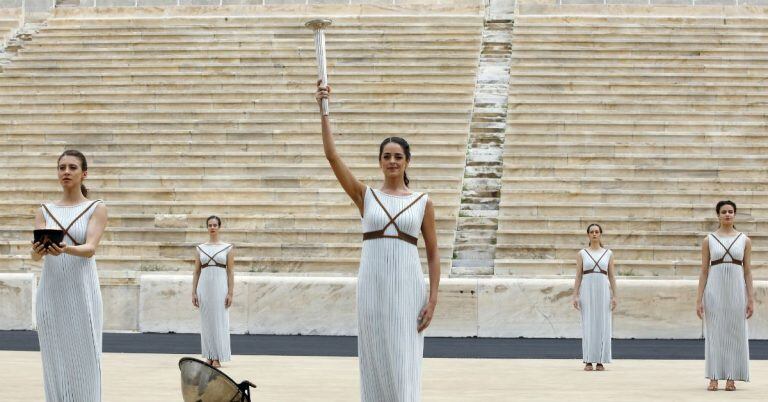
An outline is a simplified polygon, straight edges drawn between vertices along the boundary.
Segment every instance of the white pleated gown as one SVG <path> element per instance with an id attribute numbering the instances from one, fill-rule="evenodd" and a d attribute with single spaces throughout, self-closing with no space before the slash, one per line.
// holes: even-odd
<path id="1" fill-rule="evenodd" d="M 746 288 L 743 267 L 729 262 L 710 267 L 703 297 L 704 310 L 706 379 L 749 381 L 749 358 L 748 329 L 746 315 Z M 731 256 L 738 260 L 743 260 L 746 241 L 746 235 L 718 238 L 727 247 L 734 243 L 730 250 Z M 725 255 L 725 248 L 713 238 L 714 234 L 710 234 L 708 238 L 711 261 L 718 260 Z M 730 257 L 725 256 L 726 261 L 733 261 Z"/>
<path id="2" fill-rule="evenodd" d="M 611 296 L 610 283 L 607 275 L 600 273 L 583 274 L 579 296 L 582 321 L 582 346 L 584 363 L 610 363 L 612 359 L 611 343 L 612 337 L 612 327 Z M 600 258 L 606 250 L 602 249 L 593 254 L 585 249 L 580 251 L 582 259 L 582 269 L 586 272 L 593 269 L 596 260 L 600 260 L 598 266 L 600 270 L 607 272 L 612 253 L 609 249 L 601 259 Z"/>
<path id="3" fill-rule="evenodd" d="M 427 291 L 417 246 L 397 238 L 381 238 L 363 241 L 357 288 L 358 338 L 358 348 L 361 383 L 361 402 L 411 402 L 420 400 L 421 386 L 421 366 L 423 354 L 423 334 L 417 333 L 418 315 L 426 303 Z M 364 203 L 363 232 L 369 232 L 383 229 L 389 222 L 389 218 L 372 196 L 372 191 L 376 191 L 377 196 L 393 217 L 420 195 L 415 193 L 409 196 L 395 196 L 367 188 Z M 424 196 L 395 220 L 401 231 L 415 237 L 419 236 L 428 197 Z M 385 235 L 397 235 L 395 228 L 391 225 L 385 230 Z"/>
<path id="4" fill-rule="evenodd" d="M 225 306 L 225 301 L 228 291 L 227 268 L 212 265 L 201 269 L 197 290 L 201 321 L 201 346 L 203 358 L 225 362 L 231 360 L 230 332 L 229 319 L 229 311 Z M 198 246 L 208 255 L 198 250 L 201 262 L 204 266 L 209 260 L 209 256 L 213 256 L 215 261 L 222 265 L 226 265 L 228 253 L 231 249 L 229 244 L 214 245 L 202 244 Z"/>
<path id="5" fill-rule="evenodd" d="M 102 300 L 95 259 L 62 254 L 58 256 L 46 255 L 44 259 L 43 268 L 36 296 L 36 321 L 43 366 L 45 394 L 47 402 L 93 402 L 101 400 L 101 390 L 102 314 Z M 58 221 L 65 227 L 92 202 L 88 202 L 73 206 L 58 206 L 51 204 L 45 204 Z M 81 244 L 85 243 L 88 222 L 95 209 L 95 205 L 69 229 L 69 233 Z M 61 229 L 48 214 L 43 210 L 47 229 Z M 68 245 L 73 245 L 72 240 L 65 235 L 64 242 Z"/>

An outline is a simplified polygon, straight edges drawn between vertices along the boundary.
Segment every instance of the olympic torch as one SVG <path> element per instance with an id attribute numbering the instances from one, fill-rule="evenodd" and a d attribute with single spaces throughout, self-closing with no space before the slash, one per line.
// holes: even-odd
<path id="1" fill-rule="evenodd" d="M 325 37 L 325 28 L 333 23 L 331 19 L 314 19 L 305 23 L 305 26 L 313 30 L 314 34 L 315 51 L 318 68 L 318 80 L 320 80 L 323 87 L 328 85 L 326 60 Z M 327 116 L 329 115 L 329 110 L 328 99 L 322 99 L 321 107 L 322 115 Z"/>

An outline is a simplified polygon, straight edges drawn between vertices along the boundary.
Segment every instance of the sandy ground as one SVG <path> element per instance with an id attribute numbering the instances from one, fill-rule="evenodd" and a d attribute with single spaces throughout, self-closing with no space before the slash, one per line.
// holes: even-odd
<path id="1" fill-rule="evenodd" d="M 768 401 L 768 361 L 751 361 L 752 383 L 737 383 L 737 392 L 709 392 L 705 390 L 707 382 L 703 377 L 703 361 L 620 360 L 608 365 L 606 372 L 584 372 L 579 360 L 449 359 L 424 359 L 423 401 L 445 402 L 450 401 L 655 401 Z M 252 396 L 253 401 L 358 401 L 358 371 L 356 358 L 341 357 L 243 356 L 234 356 L 233 361 L 225 364 L 223 370 L 237 381 L 248 379 L 258 385 Z M 103 398 L 105 402 L 132 401 L 181 401 L 180 378 L 177 363 L 181 355 L 105 353 L 103 357 Z M 10 402 L 43 401 L 42 374 L 39 352 L 0 351 L 0 356 L 4 369 L 0 378 L 1 400 Z"/>

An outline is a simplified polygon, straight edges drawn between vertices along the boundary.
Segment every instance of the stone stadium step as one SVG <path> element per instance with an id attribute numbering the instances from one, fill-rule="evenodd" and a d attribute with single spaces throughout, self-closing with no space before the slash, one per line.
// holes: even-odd
<path id="1" fill-rule="evenodd" d="M 100 193 L 102 189 L 113 187 L 125 189 L 129 188 L 142 189 L 164 188 L 181 189 L 206 189 L 225 186 L 231 189 L 243 188 L 252 189 L 271 189 L 280 188 L 293 189 L 299 193 L 304 189 L 311 189 L 328 188 L 335 189 L 339 187 L 338 180 L 329 173 L 328 175 L 302 175 L 298 176 L 286 175 L 266 175 L 254 174 L 249 176 L 245 175 L 143 175 L 127 177 L 123 175 L 110 175 L 94 174 L 88 178 L 87 185 L 95 192 Z M 415 176 L 411 179 L 411 187 L 429 193 L 434 190 L 439 191 L 448 189 L 455 190 L 461 186 L 461 179 L 454 176 L 431 176 L 421 177 Z M 48 175 L 20 175 L 13 178 L 0 178 L 0 186 L 12 189 L 20 189 L 19 183 L 24 183 L 23 188 L 50 188 L 52 192 L 56 187 L 56 179 Z M 378 175 L 364 176 L 357 176 L 361 181 L 375 187 L 382 181 L 380 172 Z"/>
<path id="2" fill-rule="evenodd" d="M 502 195 L 502 208 L 504 208 L 504 214 L 499 216 L 500 222 L 506 222 L 506 217 L 514 221 L 517 217 L 526 218 L 536 217 L 549 218 L 578 217 L 588 220 L 597 220 L 607 218 L 632 218 L 639 219 L 643 218 L 653 221 L 659 218 L 689 218 L 714 219 L 714 206 L 721 199 L 730 198 L 726 191 L 720 197 L 696 203 L 657 203 L 651 204 L 639 202 L 629 203 L 606 203 L 593 200 L 577 203 L 553 201 L 541 202 L 536 202 L 524 200 L 510 200 Z M 740 217 L 746 216 L 750 219 L 759 219 L 768 218 L 768 208 L 760 204 L 752 204 L 733 198 L 738 203 L 738 213 Z"/>
<path id="3" fill-rule="evenodd" d="M 666 190 L 651 190 L 597 189 L 585 189 L 570 191 L 565 191 L 557 189 L 513 189 L 502 187 L 503 197 L 531 202 L 566 202 L 579 203 L 594 200 L 599 200 L 607 204 L 616 203 L 646 202 L 649 206 L 658 203 L 699 203 L 705 200 L 718 200 L 725 196 L 744 203 L 759 203 L 768 202 L 768 192 L 760 191 L 712 191 L 680 190 L 673 192 Z"/>
<path id="4" fill-rule="evenodd" d="M 660 145 L 675 145 L 686 144 L 720 146 L 718 145 L 754 144 L 758 146 L 766 143 L 766 137 L 758 131 L 752 133 L 716 131 L 712 130 L 706 131 L 650 131 L 636 132 L 626 130 L 622 131 L 598 131 L 588 128 L 576 130 L 564 124 L 558 127 L 550 129 L 546 127 L 527 128 L 523 129 L 513 126 L 507 127 L 507 135 L 513 137 L 515 141 L 520 141 L 525 143 L 538 140 L 545 143 L 554 141 L 571 142 L 600 142 L 604 144 L 633 142 L 642 143 L 654 142 Z"/>
<path id="5" fill-rule="evenodd" d="M 290 120 L 273 118 L 267 119 L 212 119 L 191 121 L 182 119 L 167 118 L 163 119 L 130 119 L 110 120 L 98 119 L 94 116 L 90 122 L 72 118 L 68 121 L 45 120 L 33 119 L 23 123 L 17 123 L 9 121 L 0 121 L 0 135 L 9 134 L 8 140 L 13 137 L 13 133 L 24 132 L 42 132 L 54 130 L 80 131 L 91 130 L 107 133 L 126 129 L 141 130 L 152 138 L 158 138 L 157 133 L 168 129 L 187 130 L 187 138 L 196 131 L 207 131 L 212 130 L 222 132 L 235 131 L 243 134 L 227 133 L 223 137 L 239 139 L 268 135 L 277 141 L 292 140 L 317 139 L 319 119 L 311 118 Z M 378 120 L 366 119 L 361 115 L 357 121 L 339 118 L 334 124 L 336 133 L 356 133 L 380 129 L 384 126 L 405 135 L 409 132 L 417 132 L 421 130 L 449 130 L 468 125 L 468 119 L 459 117 L 441 119 L 424 116 L 420 118 L 415 117 L 409 120 L 399 119 L 392 121 L 392 116 Z M 302 134 L 281 134 L 278 132 L 300 129 Z M 380 140 L 387 137 L 371 133 L 370 138 Z M 80 141 L 77 134 L 70 137 L 75 141 Z M 753 131 L 759 131 L 757 124 L 752 124 Z M 655 124 L 655 128 L 663 128 L 665 124 Z M 276 134 L 263 134 L 278 130 Z M 38 135 L 38 139 L 45 139 L 43 135 Z M 364 133 L 357 138 L 366 138 Z M 135 140 L 140 138 L 131 137 Z"/>
<path id="6" fill-rule="evenodd" d="M 261 257 L 239 257 L 236 263 L 235 272 L 240 273 L 284 274 L 296 275 L 300 274 L 346 276 L 356 276 L 359 268 L 360 261 L 359 257 L 342 258 L 338 257 L 325 258 L 317 257 L 294 257 L 281 258 Z M 192 273 L 193 268 L 193 259 L 155 258 L 140 256 L 120 256 L 114 257 L 104 256 L 98 258 L 97 266 L 100 272 L 108 272 L 113 271 L 118 273 L 131 272 L 163 272 L 176 271 Z M 0 261 L 3 265 L 5 272 L 41 272 L 41 265 L 24 256 L 10 256 L 0 255 Z M 441 274 L 446 277 L 450 271 L 450 260 L 441 260 Z M 425 258 L 421 261 L 422 267 L 427 267 L 427 262 Z"/>
<path id="7" fill-rule="evenodd" d="M 610 237 L 606 235 L 604 245 L 614 251 L 617 259 L 621 256 L 621 260 L 652 261 L 674 261 L 679 260 L 694 261 L 701 256 L 701 246 L 664 246 L 652 245 L 654 246 L 624 244 L 613 246 L 608 242 Z M 497 247 L 497 258 L 506 259 L 521 259 L 530 258 L 543 259 L 548 258 L 566 260 L 570 259 L 575 262 L 578 251 L 586 247 L 584 236 L 580 241 L 575 241 L 568 244 L 560 244 L 556 245 L 540 244 L 524 245 L 499 243 Z M 752 254 L 754 261 L 764 261 L 768 255 L 768 249 L 753 247 Z M 699 237 L 700 243 L 704 236 Z"/>
<path id="8" fill-rule="evenodd" d="M 333 189 L 304 189 L 282 188 L 278 189 L 268 188 L 261 189 L 247 188 L 212 187 L 203 189 L 199 188 L 131 188 L 127 187 L 115 188 L 103 188 L 93 189 L 93 195 L 106 200 L 118 199 L 125 201 L 215 201 L 221 199 L 232 201 L 277 202 L 288 201 L 299 199 L 306 201 L 323 201 L 340 203 L 350 201 L 348 195 L 337 187 Z M 61 188 L 57 186 L 49 186 L 45 189 L 26 186 L 22 188 L 0 188 L 0 197 L 9 200 L 27 200 L 31 201 L 55 199 L 61 192 Z M 448 204 L 455 200 L 455 190 L 436 189 L 429 192 L 429 196 L 435 203 Z"/>
<path id="9" fill-rule="evenodd" d="M 324 201 L 320 202 L 304 201 L 259 202 L 223 201 L 148 201 L 144 202 L 136 201 L 106 200 L 110 214 L 145 214 L 154 215 L 179 214 L 208 215 L 215 214 L 223 216 L 232 215 L 272 215 L 282 213 L 291 216 L 316 216 L 348 214 L 356 209 L 351 201 L 337 203 Z M 40 202 L 48 200 L 32 201 L 15 201 L 1 200 L 0 205 L 6 213 L 21 214 L 31 214 L 40 207 Z M 435 213 L 445 216 L 446 218 L 455 217 L 457 213 L 456 203 L 447 204 L 435 203 Z"/>
<path id="10" fill-rule="evenodd" d="M 72 148 L 80 150 L 91 156 L 96 154 L 113 155 L 142 152 L 173 153 L 191 153 L 204 151 L 209 154 L 219 155 L 223 153 L 255 152 L 279 154 L 295 153 L 300 155 L 317 153 L 322 150 L 322 143 L 318 138 L 313 141 L 295 142 L 279 142 L 259 139 L 221 142 L 201 140 L 189 141 L 156 141 L 149 143 L 142 141 L 122 141 L 118 143 L 106 142 L 84 142 L 80 143 L 69 141 L 65 143 L 30 143 L 26 141 L 4 141 L 0 142 L 8 157 L 24 157 L 13 154 L 23 152 L 27 155 L 38 157 L 52 156 L 57 157 L 63 150 Z M 409 139 L 412 146 L 412 159 L 419 160 L 423 154 L 426 158 L 430 153 L 448 155 L 463 151 L 467 145 L 446 141 L 449 137 L 440 141 L 424 141 L 419 138 Z M 366 154 L 375 158 L 381 141 L 362 141 L 339 138 L 336 143 L 337 149 L 345 154 Z M 387 137 L 382 134 L 382 139 Z"/>
<path id="11" fill-rule="evenodd" d="M 259 214 L 231 214 L 221 217 L 226 223 L 226 229 L 257 230 L 266 228 L 297 229 L 301 230 L 308 229 L 326 228 L 350 231 L 361 231 L 360 217 L 355 207 L 351 206 L 346 212 L 335 215 L 305 215 L 289 213 Z M 120 214 L 109 210 L 109 227 L 134 228 L 193 228 L 204 229 L 205 221 L 212 213 L 178 214 Z M 34 212 L 30 212 L 16 214 L 0 213 L 0 218 L 4 224 L 25 229 L 34 227 Z M 447 216 L 436 216 L 436 227 L 440 230 L 449 230 L 455 227 L 455 217 Z M 32 209 L 38 209 L 40 204 L 36 204 Z M 21 244 L 29 244 L 25 240 Z"/>
<path id="12" fill-rule="evenodd" d="M 560 229 L 572 231 L 581 230 L 586 237 L 586 229 L 589 224 L 598 222 L 602 226 L 606 235 L 614 230 L 623 230 L 628 231 L 635 230 L 669 232 L 677 230 L 697 231 L 703 234 L 715 230 L 718 225 L 713 205 L 710 209 L 710 216 L 681 217 L 675 216 L 656 217 L 636 216 L 581 216 L 577 217 L 552 215 L 524 216 L 504 216 L 499 218 L 500 226 L 508 228 L 519 227 L 549 229 Z M 744 233 L 763 232 L 768 228 L 768 220 L 764 217 L 753 217 L 739 207 L 738 216 L 738 229 Z M 643 247 L 668 247 L 664 245 L 644 245 Z M 573 240 L 580 244 L 584 244 L 584 238 Z M 559 247 L 561 245 L 557 244 L 553 246 Z M 522 247 L 527 245 L 516 245 Z"/>
<path id="13" fill-rule="evenodd" d="M 706 232 L 677 230 L 669 232 L 631 230 L 627 231 L 621 230 L 611 230 L 611 243 L 617 246 L 632 245 L 645 245 L 686 246 L 699 247 Z M 500 227 L 498 235 L 498 244 L 549 244 L 584 244 L 585 230 L 531 229 L 507 229 Z M 760 233 L 749 233 L 750 238 L 758 245 L 765 240 L 766 236 Z"/>
<path id="14" fill-rule="evenodd" d="M 542 188 L 563 190 L 571 192 L 583 190 L 602 190 L 611 189 L 634 190 L 643 190 L 651 188 L 661 191 L 682 191 L 691 192 L 699 190 L 713 192 L 720 192 L 724 188 L 734 191 L 768 191 L 768 182 L 760 178 L 744 178 L 722 179 L 684 177 L 678 178 L 657 177 L 645 178 L 624 177 L 620 178 L 580 177 L 567 177 L 557 176 L 555 177 L 508 177 L 503 179 L 502 190 L 509 189 L 522 189 L 529 190 Z"/>
<path id="15" fill-rule="evenodd" d="M 237 267 L 243 260 L 248 267 L 248 262 L 261 259 L 284 263 L 292 261 L 296 258 L 303 258 L 316 257 L 321 260 L 342 259 L 355 259 L 359 261 L 361 249 L 359 242 L 347 244 L 343 243 L 325 243 L 313 244 L 309 243 L 294 245 L 278 243 L 271 244 L 267 243 L 252 244 L 246 243 L 235 243 L 236 269 L 242 272 L 242 267 Z M 176 260 L 179 267 L 186 270 L 193 267 L 193 259 L 197 251 L 195 247 L 200 243 L 184 242 L 173 243 L 131 242 L 121 242 L 105 241 L 99 244 L 99 264 L 103 258 L 117 260 L 125 256 L 141 256 L 146 259 L 164 259 L 169 262 Z M 9 247 L 11 251 L 7 255 L 18 256 L 24 256 L 29 254 L 29 242 L 10 242 Z M 440 246 L 440 259 L 449 260 L 452 246 L 448 243 Z M 426 252 L 424 248 L 419 247 L 421 259 L 426 260 Z"/>
<path id="16" fill-rule="evenodd" d="M 606 153 L 593 152 L 560 154 L 553 152 L 542 154 L 533 153 L 526 150 L 514 151 L 509 150 L 504 153 L 504 157 L 509 157 L 516 164 L 526 164 L 532 167 L 552 167 L 583 166 L 590 165 L 603 167 L 612 166 L 625 166 L 642 168 L 646 166 L 653 168 L 664 167 L 671 167 L 697 169 L 709 169 L 722 166 L 733 167 L 753 167 L 759 171 L 763 171 L 768 156 L 749 154 L 745 155 L 721 154 L 710 155 L 706 159 L 698 158 L 691 158 L 691 155 L 667 153 L 660 157 L 649 154 L 643 155 L 634 154 Z"/>
<path id="17" fill-rule="evenodd" d="M 201 146 L 199 150 L 166 152 L 154 150 L 150 153 L 138 153 L 118 151 L 109 152 L 95 151 L 87 154 L 93 164 L 134 163 L 153 163 L 159 161 L 166 163 L 220 163 L 224 165 L 232 163 L 236 164 L 251 163 L 257 164 L 266 163 L 286 164 L 291 163 L 307 163 L 312 165 L 326 163 L 327 159 L 322 152 L 322 146 L 306 151 L 295 151 L 284 148 L 277 150 L 263 150 L 232 152 L 221 152 L 203 151 Z M 464 163 L 464 155 L 454 152 L 428 152 L 422 151 L 418 163 L 412 163 L 411 167 L 430 164 L 447 165 Z M 376 150 L 377 144 L 370 144 L 367 150 L 359 152 L 345 152 L 345 161 L 351 164 L 375 163 L 377 158 Z M 8 163 L 22 163 L 30 161 L 53 161 L 59 156 L 60 152 L 41 153 L 30 153 L 22 155 L 8 155 Z"/>
<path id="18" fill-rule="evenodd" d="M 303 125 L 303 131 L 291 126 L 289 129 L 256 127 L 248 123 L 241 128 L 200 126 L 187 128 L 164 124 L 163 126 L 138 124 L 136 128 L 124 123 L 120 128 L 113 127 L 98 127 L 94 124 L 85 126 L 66 127 L 56 124 L 45 127 L 30 125 L 0 132 L 0 143 L 17 143 L 22 141 L 62 145 L 70 143 L 80 144 L 87 142 L 97 145 L 118 144 L 125 142 L 145 141 L 148 146 L 159 138 L 163 141 L 189 142 L 192 148 L 199 142 L 203 144 L 212 141 L 242 143 L 243 141 L 264 140 L 272 140 L 277 143 L 293 143 L 297 141 L 315 142 L 319 137 L 317 128 L 308 123 Z M 466 131 L 454 128 L 439 128 L 435 131 L 427 131 L 431 127 L 405 128 L 396 126 L 370 125 L 351 127 L 347 124 L 336 123 L 335 132 L 343 138 L 347 137 L 370 142 L 377 153 L 379 144 L 383 139 L 393 136 L 404 137 L 415 144 L 442 141 L 448 144 L 466 144 Z"/>
<path id="19" fill-rule="evenodd" d="M 361 243 L 362 235 L 360 229 L 347 230 L 319 227 L 314 229 L 276 228 L 265 228 L 257 230 L 239 229 L 230 229 L 226 231 L 227 241 L 234 243 L 251 243 L 257 245 L 263 243 L 283 243 L 287 244 L 306 243 Z M 207 231 L 203 229 L 175 228 L 122 228 L 112 227 L 104 233 L 103 240 L 117 242 L 125 241 L 158 242 L 191 242 L 199 244 L 206 242 L 209 238 Z M 28 239 L 32 237 L 31 229 L 5 228 L 2 237 L 10 239 Z M 439 230 L 437 234 L 438 244 L 452 245 L 453 230 Z"/>
<path id="20" fill-rule="evenodd" d="M 700 264 L 692 261 L 681 261 L 675 260 L 650 262 L 642 260 L 617 260 L 617 275 L 624 277 L 648 277 L 675 278 L 688 277 L 694 280 L 700 273 Z M 498 276 L 524 276 L 531 277 L 540 276 L 544 277 L 551 276 L 568 276 L 572 277 L 575 273 L 575 257 L 574 259 L 558 260 L 543 259 L 539 260 L 527 259 L 499 259 L 495 260 L 494 274 Z M 763 280 L 768 277 L 768 266 L 760 262 L 753 264 L 753 278 Z"/>
<path id="21" fill-rule="evenodd" d="M 180 165 L 176 163 L 153 163 L 141 165 L 141 170 L 149 170 L 159 175 L 169 174 L 174 175 L 191 174 L 198 175 L 211 174 L 215 175 L 250 174 L 273 175 L 288 175 L 293 174 L 300 176 L 321 172 L 331 173 L 327 163 L 285 163 L 198 163 L 192 166 Z M 461 162 L 457 164 L 432 164 L 412 167 L 408 170 L 415 176 L 444 175 L 450 171 L 459 176 L 465 167 Z M 9 174 L 20 175 L 31 174 L 36 175 L 53 174 L 50 172 L 56 168 L 53 160 L 47 163 L 22 163 L 10 165 L 6 165 L 5 169 Z M 102 174 L 115 175 L 137 168 L 137 164 L 129 163 L 103 163 L 98 165 L 98 172 Z M 375 163 L 358 163 L 353 168 L 354 172 L 361 175 L 372 176 L 376 174 L 381 174 L 381 168 Z"/>
<path id="22" fill-rule="evenodd" d="M 54 91 L 66 95 L 122 93 L 135 94 L 144 92 L 149 96 L 158 93 L 168 93 L 211 91 L 215 94 L 231 90 L 233 94 L 258 92 L 263 91 L 271 98 L 275 96 L 299 95 L 299 101 L 305 100 L 308 92 L 312 94 L 312 84 L 302 83 L 274 83 L 252 82 L 246 88 L 241 84 L 226 82 L 213 83 L 197 82 L 138 82 L 130 84 L 110 84 L 94 82 L 79 84 L 63 82 L 32 85 L 24 85 L 13 83 L 7 83 L 0 80 L 0 87 L 3 95 L 22 93 L 28 95 L 32 93 L 43 93 L 48 94 Z M 405 83 L 398 85 L 401 96 L 419 92 L 436 95 L 444 93 L 451 94 L 457 94 L 463 91 L 471 98 L 472 85 L 464 83 L 444 83 L 439 86 L 428 85 L 428 86 L 412 83 Z M 392 89 L 383 87 L 381 83 L 365 82 L 352 84 L 338 83 L 334 82 L 333 89 L 338 93 L 375 93 L 382 92 L 391 93 Z"/>

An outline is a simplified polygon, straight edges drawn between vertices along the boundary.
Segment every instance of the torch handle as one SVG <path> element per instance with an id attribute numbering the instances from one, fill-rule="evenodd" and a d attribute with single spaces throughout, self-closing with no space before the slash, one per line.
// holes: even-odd
<path id="1" fill-rule="evenodd" d="M 320 80 L 323 87 L 328 85 L 325 43 L 325 33 L 323 29 L 317 29 L 315 32 L 315 46 L 318 69 L 318 80 Z M 321 109 L 322 115 L 327 116 L 329 115 L 329 103 L 327 97 L 321 100 Z"/>

